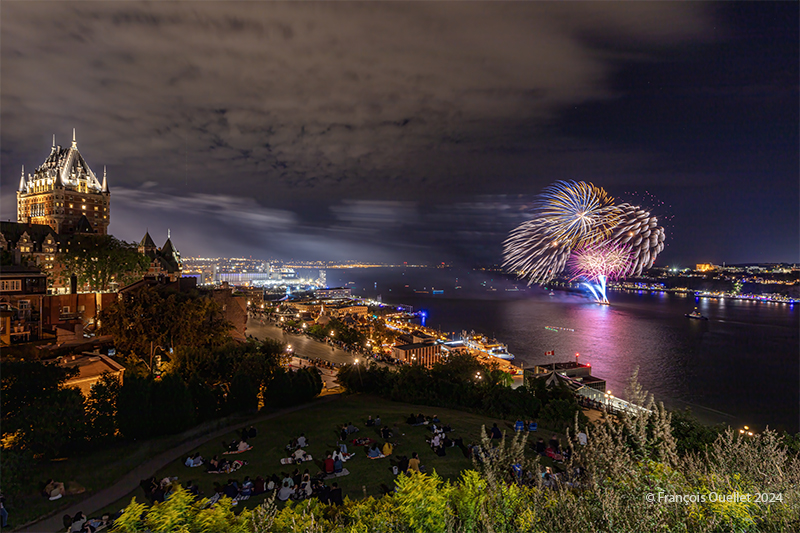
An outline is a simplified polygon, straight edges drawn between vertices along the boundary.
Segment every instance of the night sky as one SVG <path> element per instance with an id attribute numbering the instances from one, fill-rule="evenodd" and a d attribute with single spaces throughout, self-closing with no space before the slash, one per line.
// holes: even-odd
<path id="1" fill-rule="evenodd" d="M 799 15 L 797 2 L 480 3 L 476 2 L 342 3 L 177 2 L 150 4 L 118 2 L 3 2 L 1 10 L 0 84 L 2 219 L 13 219 L 21 164 L 30 172 L 47 158 L 53 134 L 67 146 L 76 127 L 79 150 L 97 175 L 107 166 L 112 208 L 110 232 L 126 241 L 139 240 L 148 228 L 159 245 L 169 230 L 182 255 L 389 261 L 450 261 L 461 264 L 500 263 L 502 239 L 523 219 L 540 189 L 556 179 L 589 180 L 618 198 L 648 207 L 667 227 L 667 246 L 656 265 L 800 261 Z"/>

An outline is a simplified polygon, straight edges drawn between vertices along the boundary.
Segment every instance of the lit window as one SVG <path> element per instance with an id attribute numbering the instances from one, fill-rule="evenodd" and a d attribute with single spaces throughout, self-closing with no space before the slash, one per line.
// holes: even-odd
<path id="1" fill-rule="evenodd" d="M 0 290 L 5 291 L 21 291 L 21 280 L 2 280 L 0 283 Z"/>
<path id="2" fill-rule="evenodd" d="M 74 207 L 72 203 L 70 203 L 69 206 L 71 208 L 73 208 Z"/>
<path id="3" fill-rule="evenodd" d="M 86 209 L 86 205 L 82 205 L 82 209 L 85 210 Z"/>

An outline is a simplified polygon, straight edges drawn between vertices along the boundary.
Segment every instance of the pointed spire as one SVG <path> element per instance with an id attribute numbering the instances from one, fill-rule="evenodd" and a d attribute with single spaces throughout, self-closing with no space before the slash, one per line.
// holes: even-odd
<path id="1" fill-rule="evenodd" d="M 25 190 L 25 180 L 24 165 L 22 165 L 21 178 L 19 188 L 20 192 Z"/>
<path id="2" fill-rule="evenodd" d="M 75 147 L 77 146 L 76 137 L 76 130 L 77 129 L 73 128 L 73 133 L 72 146 Z"/>
<path id="3" fill-rule="evenodd" d="M 103 180 L 102 185 L 102 191 L 104 192 L 108 192 L 107 180 L 106 167 L 104 164 Z"/>
<path id="4" fill-rule="evenodd" d="M 56 146 L 56 134 L 53 134 L 53 137 L 52 148 L 55 148 Z"/>
<path id="5" fill-rule="evenodd" d="M 171 237 L 170 229 L 168 229 L 168 240 L 172 238 Z"/>

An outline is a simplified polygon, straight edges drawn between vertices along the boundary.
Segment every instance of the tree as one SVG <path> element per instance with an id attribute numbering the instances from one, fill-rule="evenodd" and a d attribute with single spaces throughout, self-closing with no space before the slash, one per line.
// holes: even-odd
<path id="1" fill-rule="evenodd" d="M 257 409 L 258 405 L 258 397 L 259 389 L 254 384 L 250 377 L 247 373 L 241 372 L 235 375 L 231 382 L 228 397 L 228 404 L 230 412 L 253 411 Z"/>
<path id="2" fill-rule="evenodd" d="M 2 432 L 8 448 L 26 450 L 49 457 L 56 456 L 69 447 L 79 446 L 83 441 L 85 432 L 84 397 L 79 389 L 64 386 L 65 382 L 79 373 L 77 369 L 38 362 L 3 362 L 0 368 L 2 375 Z"/>
<path id="3" fill-rule="evenodd" d="M 229 339 L 229 332 L 232 326 L 223 316 L 221 308 L 216 302 L 197 293 L 183 293 L 160 291 L 149 286 L 124 295 L 100 313 L 101 333 L 113 335 L 120 351 L 134 353 L 142 357 L 152 371 L 152 361 L 157 349 L 167 347 L 173 351 L 181 347 L 192 347 L 219 346 Z"/>
<path id="4" fill-rule="evenodd" d="M 184 430 L 193 425 L 195 417 L 195 411 L 190 392 L 180 375 L 176 373 L 168 373 L 154 379 L 151 391 L 149 408 L 153 434 L 158 435 L 176 433 Z"/>
<path id="5" fill-rule="evenodd" d="M 150 397 L 152 389 L 152 381 L 151 377 L 127 376 L 119 392 L 117 403 L 117 426 L 122 434 L 128 439 L 142 438 L 150 436 L 152 428 L 150 417 Z"/>
<path id="6" fill-rule="evenodd" d="M 92 440 L 110 440 L 116 435 L 117 429 L 116 417 L 117 413 L 117 403 L 121 385 L 118 377 L 107 372 L 91 387 L 86 403 L 86 412 Z"/>
<path id="7" fill-rule="evenodd" d="M 72 274 L 76 275 L 80 287 L 88 285 L 91 291 L 105 291 L 109 290 L 111 282 L 115 281 L 120 285 L 125 285 L 141 278 L 148 266 L 150 260 L 144 255 L 139 253 L 136 244 L 122 241 L 110 235 L 73 235 L 64 245 L 59 258 L 62 265 L 60 273 L 61 281 L 66 281 Z"/>

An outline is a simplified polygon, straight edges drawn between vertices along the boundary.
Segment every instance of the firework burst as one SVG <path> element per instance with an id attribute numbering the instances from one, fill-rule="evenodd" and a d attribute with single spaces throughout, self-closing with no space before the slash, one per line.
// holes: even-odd
<path id="1" fill-rule="evenodd" d="M 563 270 L 573 249 L 577 247 L 588 246 L 607 238 L 617 225 L 621 213 L 613 204 L 613 198 L 608 195 L 605 190 L 586 182 L 566 182 L 560 181 L 544 189 L 537 199 L 532 219 L 514 229 L 504 244 L 504 267 L 519 272 L 529 279 L 529 284 L 547 282 Z"/>
<path id="2" fill-rule="evenodd" d="M 657 255 L 664 249 L 665 231 L 658 224 L 658 219 L 642 208 L 626 203 L 614 205 L 614 200 L 605 190 L 590 183 L 559 181 L 545 188 L 538 197 L 531 218 L 513 230 L 504 243 L 504 267 L 528 279 L 528 283 L 546 283 L 562 272 L 571 260 L 576 272 L 586 270 L 583 275 L 596 280 L 601 278 L 604 286 L 606 277 L 619 278 L 629 275 L 637 275 L 653 265 Z"/>
<path id="3" fill-rule="evenodd" d="M 575 250 L 569 260 L 569 267 L 575 279 L 581 277 L 596 281 L 602 276 L 608 279 L 616 279 L 623 278 L 630 274 L 634 266 L 634 253 L 629 246 L 607 243 Z"/>

